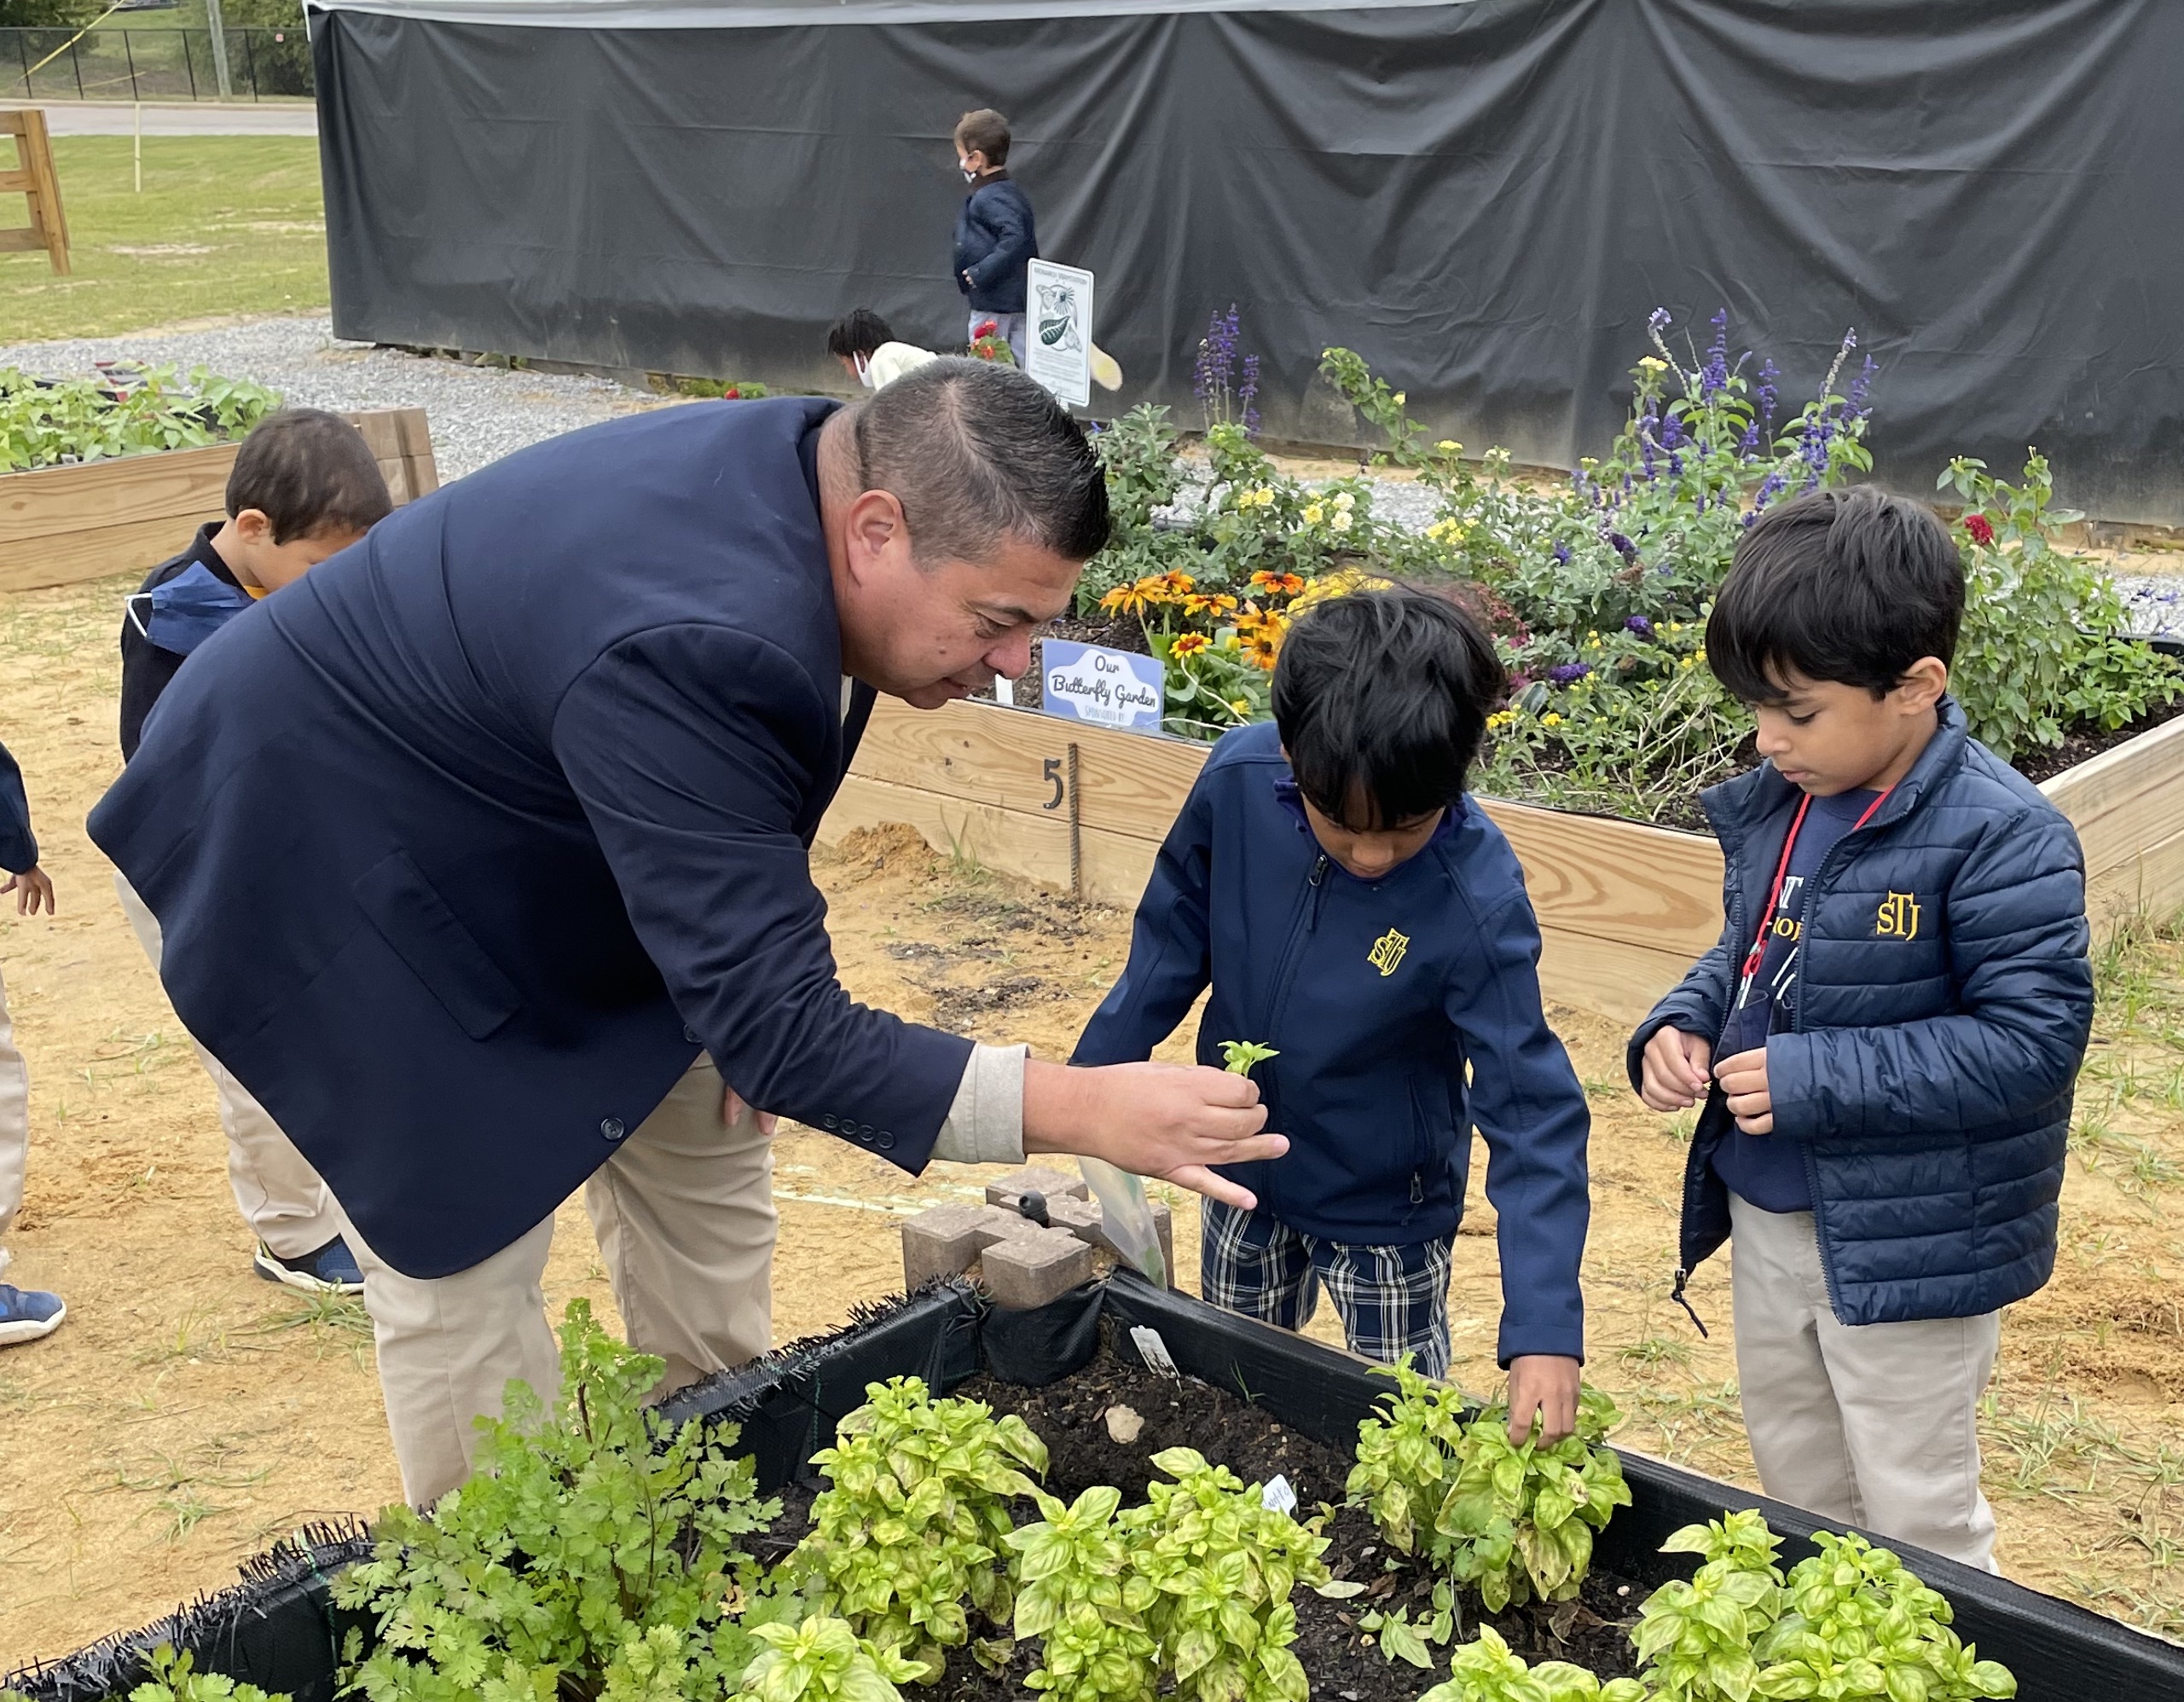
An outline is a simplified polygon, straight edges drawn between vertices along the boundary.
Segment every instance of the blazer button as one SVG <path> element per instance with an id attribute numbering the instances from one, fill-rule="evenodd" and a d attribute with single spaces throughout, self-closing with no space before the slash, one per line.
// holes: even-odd
<path id="1" fill-rule="evenodd" d="M 829 1132 L 837 1132 L 838 1128 L 837 1118 L 831 1114 L 822 1116 L 821 1124 L 823 1128 Z"/>
<path id="2" fill-rule="evenodd" d="M 682 1037 L 686 1043 L 698 1044 L 699 1035 L 692 1026 L 686 1024 L 682 1029 Z"/>
<path id="3" fill-rule="evenodd" d="M 891 1132 L 883 1132 L 876 1137 L 873 1144 L 882 1150 L 893 1149 L 896 1140 Z"/>
<path id="4" fill-rule="evenodd" d="M 608 1142 L 619 1142 L 626 1132 L 624 1125 L 621 1120 L 612 1117 L 603 1119 L 600 1126 L 600 1132 Z"/>

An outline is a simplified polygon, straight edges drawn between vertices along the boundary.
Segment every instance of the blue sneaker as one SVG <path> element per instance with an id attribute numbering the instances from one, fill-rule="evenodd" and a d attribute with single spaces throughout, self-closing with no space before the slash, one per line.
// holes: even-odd
<path id="1" fill-rule="evenodd" d="M 0 1283 L 0 1346 L 11 1346 L 42 1338 L 55 1330 L 66 1318 L 66 1306 L 58 1295 L 49 1292 L 20 1289 L 10 1284 Z"/>
<path id="2" fill-rule="evenodd" d="M 253 1259 L 254 1270 L 264 1278 L 303 1292 L 362 1295 L 364 1281 L 359 1266 L 343 1239 L 338 1236 L 315 1252 L 290 1260 L 275 1254 L 261 1240 Z"/>

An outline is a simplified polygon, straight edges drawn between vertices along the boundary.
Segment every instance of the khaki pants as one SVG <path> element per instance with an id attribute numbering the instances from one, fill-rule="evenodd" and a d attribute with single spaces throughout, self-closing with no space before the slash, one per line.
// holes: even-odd
<path id="1" fill-rule="evenodd" d="M 4 1274 L 11 1259 L 4 1241 L 20 1210 L 23 1200 L 29 1131 L 27 1098 L 27 1072 L 22 1056 L 13 1041 L 12 1023 L 5 1006 L 4 985 L 0 985 L 0 1274 Z"/>
<path id="2" fill-rule="evenodd" d="M 1828 1520 L 1847 1522 L 1992 1572 L 1996 1521 L 1981 1490 L 1976 1410 L 1996 1360 L 2001 1315 L 1852 1326 L 1838 1323 L 1830 1309 L 1811 1213 L 1770 1213 L 1732 1195 L 1732 1294 L 1742 1408 L 1753 1456 L 1765 1493 Z"/>
<path id="3" fill-rule="evenodd" d="M 659 1395 L 758 1356 L 772 1346 L 770 1272 L 778 1220 L 772 1196 L 773 1149 L 750 1114 L 724 1128 L 721 1080 L 710 1060 L 702 1057 L 587 1184 L 583 1195 L 631 1346 L 667 1360 Z M 406 1276 L 384 1263 L 345 1218 L 344 1232 L 364 1272 L 364 1303 L 374 1323 L 382 1392 L 407 1501 L 426 1506 L 465 1479 L 478 1437 L 472 1419 L 501 1414 L 505 1383 L 519 1378 L 550 1401 L 559 1385 L 558 1346 L 546 1315 L 542 1284 L 554 1226 L 551 1217 L 508 1247 L 473 1267 L 436 1280 Z"/>
<path id="4" fill-rule="evenodd" d="M 262 1242 L 280 1259 L 296 1259 L 318 1251 L 341 1233 L 331 1193 L 316 1172 L 247 1090 L 214 1057 L 193 1039 L 191 1045 L 216 1088 L 219 1118 L 227 1141 L 229 1177 L 238 1207 Z M 122 907 L 156 972 L 160 965 L 162 947 L 159 923 L 118 870 L 114 883 Z"/>

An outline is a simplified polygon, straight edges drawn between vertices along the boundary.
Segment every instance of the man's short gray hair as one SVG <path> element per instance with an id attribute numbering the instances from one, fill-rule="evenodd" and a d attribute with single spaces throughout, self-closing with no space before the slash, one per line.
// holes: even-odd
<path id="1" fill-rule="evenodd" d="M 1038 383 L 1017 368 L 974 358 L 936 360 L 902 376 L 854 407 L 853 425 L 860 488 L 894 494 L 903 507 L 914 556 L 921 564 L 947 559 L 982 562 L 1006 538 L 1028 542 L 1069 560 L 1084 562 L 1106 545 L 1109 518 L 1104 471 L 1082 428 Z"/>

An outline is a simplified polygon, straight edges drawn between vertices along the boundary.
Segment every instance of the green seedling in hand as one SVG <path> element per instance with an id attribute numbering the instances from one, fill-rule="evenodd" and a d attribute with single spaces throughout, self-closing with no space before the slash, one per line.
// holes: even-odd
<path id="1" fill-rule="evenodd" d="M 1257 1063 L 1280 1056 L 1278 1051 L 1260 1043 L 1238 1040 L 1221 1042 L 1225 1071 L 1247 1077 Z"/>

